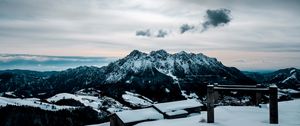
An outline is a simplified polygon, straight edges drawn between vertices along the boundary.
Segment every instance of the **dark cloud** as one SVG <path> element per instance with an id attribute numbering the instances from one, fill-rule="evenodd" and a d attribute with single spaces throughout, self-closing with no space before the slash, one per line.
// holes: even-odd
<path id="1" fill-rule="evenodd" d="M 145 30 L 142 30 L 136 31 L 136 36 L 143 36 L 150 37 L 151 35 L 151 33 L 149 29 Z"/>
<path id="2" fill-rule="evenodd" d="M 182 34 L 188 31 L 195 29 L 195 26 L 187 24 L 183 24 L 182 26 L 181 24 L 180 31 L 181 35 Z"/>
<path id="3" fill-rule="evenodd" d="M 207 10 L 206 12 L 205 19 L 206 19 L 204 23 L 202 23 L 203 28 L 202 31 L 202 32 L 207 30 L 210 27 L 215 27 L 222 26 L 230 22 L 232 18 L 231 15 L 231 11 L 227 9 L 218 9 L 216 10 Z"/>
<path id="4" fill-rule="evenodd" d="M 165 37 L 170 33 L 166 30 L 160 29 L 156 31 L 153 31 L 152 29 L 152 31 L 149 29 L 145 30 L 142 30 L 136 31 L 136 36 L 152 37 L 163 38 Z"/>
<path id="5" fill-rule="evenodd" d="M 164 30 L 160 29 L 157 34 L 156 37 L 163 38 L 168 35 L 168 32 Z"/>

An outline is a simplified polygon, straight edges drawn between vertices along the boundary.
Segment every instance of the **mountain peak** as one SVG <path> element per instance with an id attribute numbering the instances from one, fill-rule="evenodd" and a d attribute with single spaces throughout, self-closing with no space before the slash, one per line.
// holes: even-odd
<path id="1" fill-rule="evenodd" d="M 188 54 L 188 53 L 184 51 L 180 51 L 179 53 L 176 53 L 181 55 L 184 54 L 184 55 Z"/>
<path id="2" fill-rule="evenodd" d="M 151 51 L 150 54 L 152 56 L 158 55 L 164 57 L 168 56 L 170 54 L 165 51 L 166 50 L 161 49 L 156 51 Z"/>
<path id="3" fill-rule="evenodd" d="M 146 54 L 138 50 L 134 50 L 127 56 L 132 57 L 141 57 L 139 56 L 144 55 Z"/>

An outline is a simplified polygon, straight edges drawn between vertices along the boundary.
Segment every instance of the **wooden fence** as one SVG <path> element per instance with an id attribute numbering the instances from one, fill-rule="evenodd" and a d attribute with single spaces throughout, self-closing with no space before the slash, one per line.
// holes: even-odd
<path id="1" fill-rule="evenodd" d="M 278 90 L 276 86 L 271 86 L 267 88 L 264 88 L 259 85 L 208 85 L 207 88 L 207 123 L 214 123 L 214 104 L 217 99 L 215 99 L 215 96 L 218 96 L 218 91 L 249 91 L 257 93 L 255 98 L 256 104 L 259 104 L 261 93 L 265 93 L 269 94 L 269 114 L 270 124 L 278 124 L 278 100 L 277 98 Z"/>

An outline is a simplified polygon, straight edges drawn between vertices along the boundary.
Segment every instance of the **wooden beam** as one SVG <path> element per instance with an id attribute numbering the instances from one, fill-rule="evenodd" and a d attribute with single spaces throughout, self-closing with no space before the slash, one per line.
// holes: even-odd
<path id="1" fill-rule="evenodd" d="M 222 87 L 214 87 L 214 90 L 219 91 L 227 91 L 225 90 L 230 91 L 246 91 L 261 92 L 266 92 L 270 89 L 266 88 L 246 88 L 242 87 L 238 88 Z"/>
<path id="2" fill-rule="evenodd" d="M 256 85 L 215 85 L 215 87 L 224 87 L 235 88 L 239 88 L 243 87 L 248 88 L 255 88 L 258 86 Z"/>

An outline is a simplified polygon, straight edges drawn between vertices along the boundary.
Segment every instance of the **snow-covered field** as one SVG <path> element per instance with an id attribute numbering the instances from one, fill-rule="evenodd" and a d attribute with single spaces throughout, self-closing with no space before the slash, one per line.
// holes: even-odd
<path id="1" fill-rule="evenodd" d="M 138 106 L 147 107 L 152 105 L 153 103 L 154 102 L 149 99 L 141 95 L 134 93 L 133 93 L 126 91 L 125 94 L 122 95 L 122 98 L 127 102 L 134 106 Z"/>
<path id="2" fill-rule="evenodd" d="M 210 124 L 206 123 L 207 114 L 205 111 L 200 114 L 193 114 L 186 118 L 172 119 L 166 119 L 154 121 L 144 122 L 138 124 L 135 126 L 241 126 L 239 125 L 246 126 L 265 126 L 269 125 L 288 126 L 300 126 L 300 98 L 295 100 L 282 102 L 279 103 L 279 124 L 269 124 L 269 112 L 268 105 L 263 104 L 261 108 L 257 107 L 247 106 L 220 106 L 215 108 L 215 123 Z M 109 126 L 109 123 L 102 123 L 104 124 L 92 125 L 95 126 Z"/>
<path id="3" fill-rule="evenodd" d="M 36 107 L 40 108 L 44 110 L 55 111 L 63 109 L 68 109 L 75 108 L 77 107 L 62 105 L 55 105 L 54 103 L 60 100 L 65 99 L 72 99 L 76 100 L 80 102 L 86 106 L 92 107 L 95 111 L 100 111 L 100 108 L 112 112 L 116 112 L 131 109 L 123 105 L 114 99 L 109 97 L 103 96 L 99 97 L 93 96 L 72 94 L 66 93 L 59 93 L 61 94 L 56 94 L 56 95 L 45 100 L 49 101 L 47 102 L 41 102 L 41 100 L 37 98 L 12 98 L 0 97 L 0 106 L 12 105 L 19 106 L 27 106 Z"/>
<path id="4" fill-rule="evenodd" d="M 44 110 L 55 111 L 63 109 L 67 109 L 74 108 L 76 107 L 66 106 L 60 106 L 52 104 L 41 102 L 40 103 L 40 99 L 34 98 L 28 98 L 24 99 L 16 98 L 10 98 L 0 97 L 0 106 L 12 105 L 19 106 L 27 106 L 36 107 L 40 108 Z"/>
<path id="5" fill-rule="evenodd" d="M 98 111 L 99 109 L 99 107 L 106 107 L 108 111 L 112 112 L 116 112 L 124 110 L 131 109 L 129 108 L 124 106 L 120 103 L 114 99 L 109 97 L 104 96 L 100 97 L 93 96 L 81 95 L 77 95 L 66 93 L 59 93 L 61 94 L 56 94 L 56 95 L 52 97 L 47 99 L 47 101 L 52 102 L 56 102 L 63 99 L 73 99 L 78 101 L 82 103 L 86 106 L 90 106 L 91 107 L 95 110 Z"/>

